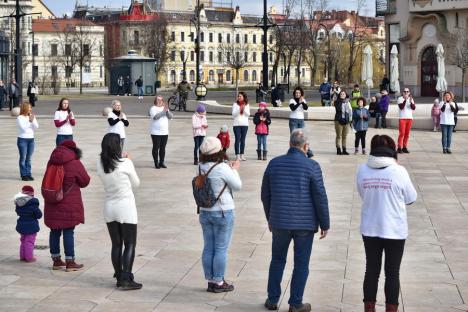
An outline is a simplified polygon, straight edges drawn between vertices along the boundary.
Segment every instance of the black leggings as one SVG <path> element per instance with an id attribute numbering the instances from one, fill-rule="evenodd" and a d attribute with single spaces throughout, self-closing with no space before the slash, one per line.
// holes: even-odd
<path id="1" fill-rule="evenodd" d="M 357 131 L 355 134 L 355 148 L 357 149 L 359 146 L 359 142 L 361 142 L 361 145 L 362 149 L 365 149 L 365 145 L 366 133 L 368 131 Z"/>
<path id="2" fill-rule="evenodd" d="M 131 273 L 135 256 L 135 252 L 137 233 L 137 224 L 133 224 L 121 223 L 115 221 L 107 223 L 108 229 L 112 243 L 111 256 L 113 266 L 116 274 L 120 274 L 122 272 Z M 125 249 L 122 254 L 123 245 L 125 244 Z"/>
<path id="3" fill-rule="evenodd" d="M 168 139 L 168 135 L 151 135 L 153 146 L 152 150 L 152 154 L 154 161 L 155 166 L 159 164 L 160 163 L 164 163 L 165 157 L 165 150 Z M 159 163 L 158 160 L 158 155 L 159 157 Z"/>
<path id="4" fill-rule="evenodd" d="M 366 258 L 366 271 L 363 285 L 364 297 L 364 301 L 376 301 L 379 277 L 380 275 L 382 260 L 382 254 L 385 250 L 385 262 L 384 266 L 385 274 L 385 295 L 387 304 L 398 304 L 398 300 L 400 285 L 400 281 L 399 276 L 400 266 L 404 250 L 405 240 L 389 239 L 385 239 L 377 237 L 371 237 L 363 236 Z"/>

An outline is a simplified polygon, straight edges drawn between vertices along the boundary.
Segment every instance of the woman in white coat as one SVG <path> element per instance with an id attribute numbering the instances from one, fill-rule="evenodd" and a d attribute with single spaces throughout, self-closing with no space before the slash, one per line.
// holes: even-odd
<path id="1" fill-rule="evenodd" d="M 109 133 L 104 136 L 101 145 L 102 151 L 97 166 L 97 172 L 104 186 L 106 197 L 104 211 L 104 216 L 108 229 L 112 243 L 111 257 L 115 272 L 114 276 L 117 280 L 117 287 L 122 290 L 129 290 L 140 289 L 142 285 L 134 281 L 132 271 L 133 263 L 135 256 L 135 251 L 137 235 L 137 212 L 133 188 L 139 187 L 140 181 L 135 170 L 133 163 L 128 157 L 122 158 L 121 140 L 119 134 L 113 133 Z"/>

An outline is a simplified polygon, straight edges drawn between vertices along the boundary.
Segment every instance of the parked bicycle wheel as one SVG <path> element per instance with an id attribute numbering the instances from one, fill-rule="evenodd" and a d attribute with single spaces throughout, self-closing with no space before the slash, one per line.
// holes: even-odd
<path id="1" fill-rule="evenodd" d="M 168 106 L 170 111 L 174 111 L 178 108 L 178 104 L 177 97 L 174 95 L 169 98 L 167 102 L 168 102 Z"/>

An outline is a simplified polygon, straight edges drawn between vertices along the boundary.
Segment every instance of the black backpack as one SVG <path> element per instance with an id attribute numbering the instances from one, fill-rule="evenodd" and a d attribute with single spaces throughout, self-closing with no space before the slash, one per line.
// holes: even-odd
<path id="1" fill-rule="evenodd" d="M 198 168 L 199 174 L 192 179 L 192 183 L 193 195 L 197 205 L 197 214 L 199 214 L 200 207 L 207 208 L 212 208 L 216 203 L 219 199 L 225 190 L 228 184 L 225 184 L 218 196 L 215 195 L 211 186 L 211 182 L 208 176 L 212 169 L 220 163 L 217 163 L 210 168 L 207 172 L 203 174 L 200 167 Z M 221 210 L 223 214 L 224 218 L 224 212 Z"/>

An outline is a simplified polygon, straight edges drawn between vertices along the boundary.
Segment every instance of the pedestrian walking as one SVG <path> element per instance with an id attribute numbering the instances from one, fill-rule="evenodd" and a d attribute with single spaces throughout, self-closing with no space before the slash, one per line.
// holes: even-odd
<path id="1" fill-rule="evenodd" d="M 35 179 L 32 177 L 31 168 L 31 161 L 32 155 L 34 151 L 35 145 L 34 135 L 35 130 L 39 127 L 37 120 L 32 110 L 31 105 L 27 102 L 25 102 L 21 105 L 20 114 L 17 118 L 17 126 L 18 130 L 17 145 L 19 152 L 19 166 L 21 179 L 24 181 L 31 181 Z"/>
<path id="2" fill-rule="evenodd" d="M 133 189 L 138 187 L 140 182 L 133 163 L 127 154 L 122 157 L 122 152 L 120 142 L 120 137 L 114 133 L 109 133 L 104 136 L 101 145 L 101 152 L 99 161 L 97 163 L 97 173 L 103 184 L 106 196 L 104 207 L 104 217 L 108 230 L 112 245 L 111 250 L 111 258 L 114 269 L 114 276 L 117 280 L 116 286 L 121 290 L 134 290 L 143 288 L 141 284 L 134 281 L 133 268 L 137 238 L 137 224 L 138 222 L 137 211 Z"/>
<path id="3" fill-rule="evenodd" d="M 35 104 L 38 100 L 37 93 L 38 95 L 38 90 L 37 86 L 34 81 L 32 81 L 28 83 L 27 93 L 28 99 L 29 97 L 29 102 L 34 108 Z"/>
<path id="4" fill-rule="evenodd" d="M 129 122 L 126 116 L 122 111 L 121 102 L 118 100 L 112 100 L 112 106 L 113 110 L 108 114 L 108 125 L 109 123 L 108 133 L 115 133 L 120 135 L 121 141 L 122 149 L 123 151 L 124 143 L 126 138 L 126 134 L 125 127 L 129 127 Z"/>
<path id="5" fill-rule="evenodd" d="M 379 101 L 379 105 L 381 113 L 381 127 L 385 129 L 386 127 L 387 129 L 386 115 L 387 115 L 390 103 L 390 97 L 387 90 L 385 89 L 381 91 L 381 95 L 382 95 Z"/>
<path id="6" fill-rule="evenodd" d="M 29 185 L 25 185 L 19 193 L 14 196 L 15 210 L 18 216 L 16 230 L 20 235 L 20 260 L 27 262 L 34 262 L 37 260 L 34 256 L 34 248 L 37 234 L 40 230 L 39 224 L 38 220 L 42 218 L 42 213 L 39 207 L 39 200 L 34 197 L 34 188 Z"/>
<path id="7" fill-rule="evenodd" d="M 335 103 L 335 114 L 334 121 L 336 137 L 335 142 L 337 151 L 337 155 L 350 155 L 347 151 L 346 145 L 346 141 L 350 126 L 351 119 L 353 114 L 352 110 L 347 93 L 342 89 L 337 100 Z"/>
<path id="8" fill-rule="evenodd" d="M 369 112 L 367 108 L 365 108 L 366 104 L 366 100 L 363 96 L 357 100 L 358 108 L 353 111 L 353 117 L 352 119 L 353 123 L 353 127 L 355 131 L 355 156 L 359 151 L 359 142 L 361 145 L 361 150 L 363 155 L 367 154 L 366 153 L 366 135 L 368 128 L 368 122 L 370 117 Z"/>
<path id="9" fill-rule="evenodd" d="M 0 80 L 0 111 L 2 111 L 4 110 L 5 102 L 6 102 L 8 93 L 6 88 L 3 82 L 3 80 Z"/>
<path id="10" fill-rule="evenodd" d="M 165 162 L 166 146 L 168 141 L 169 129 L 169 120 L 173 119 L 173 114 L 169 110 L 167 103 L 165 103 L 162 96 L 156 96 L 153 105 L 150 110 L 150 132 L 153 146 L 152 149 L 152 154 L 155 166 L 156 169 L 167 168 Z"/>
<path id="11" fill-rule="evenodd" d="M 290 147 L 287 154 L 275 158 L 270 161 L 264 173 L 261 190 L 261 198 L 269 228 L 272 233 L 272 253 L 268 281 L 268 297 L 264 305 L 268 310 L 277 310 L 280 297 L 282 293 L 281 284 L 289 247 L 291 240 L 294 240 L 294 266 L 292 278 L 290 285 L 290 297 L 288 301 L 290 312 L 307 312 L 311 310 L 311 305 L 303 302 L 303 295 L 309 272 L 309 264 L 314 236 L 320 227 L 320 239 L 325 238 L 330 227 L 328 203 L 320 166 L 316 161 L 307 159 L 306 155 L 309 143 L 302 129 L 296 129 L 291 134 L 289 143 Z M 291 188 L 299 192 L 292 195 Z"/>
<path id="12" fill-rule="evenodd" d="M 225 282 L 225 274 L 228 257 L 228 251 L 231 240 L 234 225 L 235 213 L 234 214 L 235 204 L 233 198 L 233 192 L 241 190 L 242 184 L 238 171 L 240 164 L 239 160 L 227 163 L 227 157 L 222 148 L 221 143 L 216 137 L 207 137 L 200 147 L 200 163 L 196 174 L 205 174 L 209 177 L 211 190 L 217 197 L 216 203 L 211 208 L 199 207 L 199 221 L 202 226 L 204 246 L 202 256 L 202 262 L 204 274 L 208 284 L 207 291 L 215 293 L 229 292 L 234 290 L 234 286 Z"/>
<path id="13" fill-rule="evenodd" d="M 431 118 L 433 122 L 433 130 L 434 132 L 438 131 L 440 127 L 440 123 L 441 107 L 440 102 L 438 98 L 435 98 L 433 104 L 431 111 Z"/>
<path id="14" fill-rule="evenodd" d="M 320 86 L 319 85 L 319 90 L 321 97 L 321 102 L 322 106 L 329 106 L 331 92 L 331 88 L 332 88 L 327 78 L 324 78 L 324 80 Z"/>
<path id="15" fill-rule="evenodd" d="M 17 83 L 15 79 L 12 79 L 8 87 L 9 105 L 9 110 L 11 111 L 13 107 L 15 107 L 19 106 L 19 97 L 20 87 Z"/>
<path id="16" fill-rule="evenodd" d="M 76 124 L 76 120 L 74 115 L 70 107 L 68 98 L 62 98 L 59 103 L 58 107 L 54 115 L 54 123 L 57 130 L 56 142 L 56 146 L 59 146 L 62 141 L 67 140 L 73 140 L 73 128 Z"/>
<path id="17" fill-rule="evenodd" d="M 267 160 L 267 139 L 269 132 L 269 127 L 271 123 L 270 113 L 267 108 L 268 104 L 265 102 L 259 102 L 259 108 L 254 116 L 253 121 L 255 125 L 255 133 L 257 137 L 257 160 Z"/>
<path id="18" fill-rule="evenodd" d="M 227 125 L 223 125 L 220 129 L 220 131 L 217 136 L 221 143 L 223 151 L 226 153 L 228 148 L 230 147 L 230 138 L 229 129 Z"/>
<path id="19" fill-rule="evenodd" d="M 118 89 L 117 92 L 117 96 L 124 95 L 124 79 L 122 75 L 120 75 L 117 80 L 117 85 Z"/>
<path id="20" fill-rule="evenodd" d="M 350 96 L 351 97 L 350 102 L 351 106 L 353 110 L 357 108 L 357 99 L 361 97 L 363 97 L 362 96 L 359 84 L 355 84 Z"/>
<path id="21" fill-rule="evenodd" d="M 206 135 L 206 130 L 208 126 L 206 115 L 206 109 L 203 104 L 199 103 L 195 112 L 192 117 L 192 129 L 194 140 L 194 165 L 198 165 L 199 157 L 199 153 L 200 147 L 203 142 Z"/>
<path id="22" fill-rule="evenodd" d="M 143 85 L 143 80 L 142 76 L 138 76 L 140 77 L 135 81 L 135 85 L 137 86 L 138 99 L 140 100 L 143 99 L 144 92 Z"/>
<path id="23" fill-rule="evenodd" d="M 409 153 L 408 147 L 409 137 L 412 125 L 412 121 L 413 117 L 412 113 L 416 108 L 414 100 L 408 88 L 405 88 L 402 95 L 397 99 L 397 103 L 399 108 L 399 125 L 398 148 L 398 153 Z"/>
<path id="24" fill-rule="evenodd" d="M 241 91 L 237 96 L 237 101 L 233 105 L 232 109 L 233 123 L 233 130 L 235 137 L 234 150 L 235 148 L 236 159 L 239 160 L 245 161 L 246 159 L 244 155 L 245 149 L 245 142 L 248 130 L 249 123 L 248 119 L 250 115 L 250 107 L 246 93 Z"/>
<path id="25" fill-rule="evenodd" d="M 398 301 L 400 286 L 399 272 L 404 250 L 405 241 L 408 236 L 408 227 L 406 206 L 417 200 L 417 194 L 406 169 L 397 163 L 397 155 L 395 143 L 388 135 L 375 135 L 371 141 L 371 150 L 367 163 L 360 165 L 357 174 L 357 188 L 362 201 L 360 232 L 363 239 L 366 258 L 366 266 L 363 286 L 364 298 L 364 311 L 375 312 L 378 285 L 382 262 L 382 256 L 385 252 L 385 300 L 387 312 L 398 312 Z"/>
<path id="26" fill-rule="evenodd" d="M 53 261 L 53 270 L 61 270 L 65 269 L 67 272 L 81 270 L 84 266 L 75 262 L 75 256 L 74 231 L 76 226 L 80 224 L 84 224 L 84 207 L 80 189 L 89 186 L 90 178 L 84 166 L 80 160 L 82 156 L 82 151 L 77 147 L 75 142 L 71 140 L 66 140 L 53 150 L 47 165 L 47 170 L 52 166 L 63 167 L 63 185 L 62 183 L 63 196 L 63 200 L 54 203 L 45 201 L 44 210 L 44 221 L 46 226 L 50 228 L 49 242 L 51 257 Z M 65 262 L 61 261 L 60 240 L 63 235 L 63 243 L 65 258 Z"/>
<path id="27" fill-rule="evenodd" d="M 290 100 L 289 106 L 291 111 L 289 118 L 289 125 L 290 133 L 296 129 L 301 129 L 305 128 L 304 115 L 304 111 L 308 111 L 308 106 L 306 101 L 304 97 L 304 91 L 301 87 L 297 86 L 293 92 L 293 99 Z M 307 154 L 308 158 L 313 157 L 313 153 L 309 146 Z"/>
<path id="28" fill-rule="evenodd" d="M 441 112 L 440 117 L 440 124 L 442 136 L 442 145 L 444 154 L 450 154 L 452 153 L 451 149 L 452 133 L 455 126 L 455 116 L 459 109 L 457 104 L 454 100 L 453 94 L 447 90 L 443 95 L 444 101 L 440 109 Z"/>

